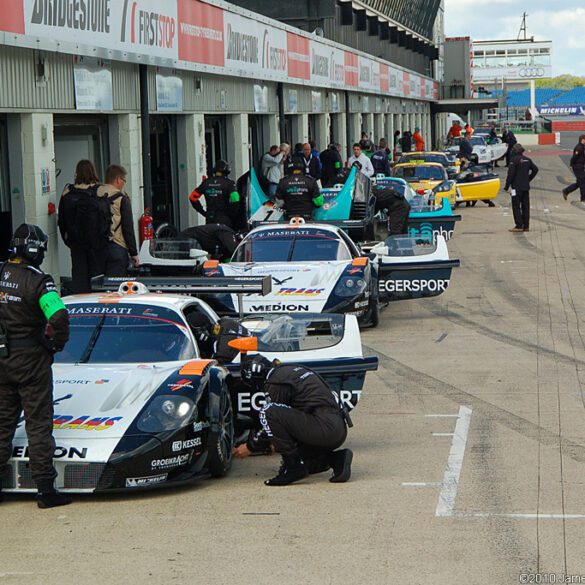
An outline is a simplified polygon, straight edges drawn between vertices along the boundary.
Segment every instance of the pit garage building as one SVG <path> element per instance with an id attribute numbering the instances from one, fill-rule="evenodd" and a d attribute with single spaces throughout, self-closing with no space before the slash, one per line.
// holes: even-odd
<path id="1" fill-rule="evenodd" d="M 40 225 L 50 236 L 50 252 L 43 268 L 56 275 L 68 275 L 70 268 L 67 250 L 57 235 L 55 207 L 64 186 L 73 180 L 75 164 L 84 157 L 93 160 L 101 177 L 109 163 L 120 163 L 129 170 L 127 189 L 132 197 L 135 220 L 149 205 L 156 223 L 169 222 L 182 229 L 201 220 L 190 207 L 187 196 L 220 158 L 230 161 L 234 180 L 256 163 L 271 144 L 286 140 L 293 143 L 314 139 L 322 150 L 331 141 L 341 142 L 346 153 L 364 129 L 376 140 L 419 125 L 427 142 L 432 141 L 431 103 L 438 99 L 443 15 L 438 0 L 427 0 L 418 22 L 401 2 L 321 2 L 325 12 L 295 23 L 278 21 L 231 3 L 194 0 L 12 0 L 10 9 L 0 12 L 0 257 L 5 255 L 12 228 L 25 220 Z M 445 122 L 441 119 L 434 129 L 442 137 Z M 319 31 L 300 30 L 309 27 L 314 17 Z"/>

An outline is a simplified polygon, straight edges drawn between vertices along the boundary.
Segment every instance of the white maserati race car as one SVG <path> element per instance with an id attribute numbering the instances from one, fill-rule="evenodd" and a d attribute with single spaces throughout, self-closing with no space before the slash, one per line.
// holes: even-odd
<path id="1" fill-rule="evenodd" d="M 54 368 L 54 419 L 56 486 L 64 492 L 100 492 L 144 489 L 184 483 L 202 476 L 220 476 L 226 474 L 231 466 L 234 438 L 250 426 L 250 416 L 263 405 L 263 393 L 253 393 L 239 379 L 239 354 L 232 363 L 221 365 L 200 345 L 190 326 L 190 314 L 202 315 L 212 324 L 218 321 L 217 314 L 196 295 L 213 287 L 241 294 L 269 292 L 271 279 L 157 279 L 120 283 L 120 279 L 106 279 L 100 288 L 114 292 L 66 297 L 64 301 L 71 317 L 71 338 L 64 351 L 56 356 Z M 256 336 L 258 352 L 271 359 L 278 357 L 283 363 L 299 363 L 314 369 L 325 378 L 341 403 L 351 409 L 358 401 L 367 371 L 377 369 L 377 357 L 363 357 L 358 324 L 353 316 L 305 314 L 245 318 L 243 325 Z M 14 438 L 8 476 L 3 481 L 4 492 L 36 492 L 28 460 L 28 442 L 22 419 Z"/>

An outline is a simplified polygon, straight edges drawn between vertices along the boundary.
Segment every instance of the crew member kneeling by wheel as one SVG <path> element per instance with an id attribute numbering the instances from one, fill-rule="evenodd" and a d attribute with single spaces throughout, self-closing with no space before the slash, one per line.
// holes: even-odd
<path id="1" fill-rule="evenodd" d="M 346 482 L 350 479 L 353 454 L 349 449 L 337 450 L 347 438 L 347 422 L 351 423 L 345 411 L 341 409 L 334 395 L 323 379 L 310 369 L 297 365 L 281 365 L 276 359 L 273 363 L 259 355 L 243 355 L 241 373 L 243 381 L 266 394 L 266 405 L 261 409 L 259 417 L 259 429 L 251 432 L 247 441 L 234 450 L 234 457 L 244 458 L 252 454 L 272 453 L 272 448 L 282 456 L 282 463 L 278 475 L 264 482 L 269 486 L 283 486 L 305 478 L 308 474 L 319 473 L 332 468 L 333 474 L 329 481 L 336 483 Z"/>
<path id="2" fill-rule="evenodd" d="M 58 293 L 53 278 L 39 269 L 43 261 L 48 239 L 38 226 L 23 224 L 13 234 L 11 259 L 6 263 L 0 264 L 0 479 L 8 472 L 7 464 L 12 452 L 12 442 L 22 410 L 24 415 L 32 477 L 38 489 L 37 501 L 39 508 L 50 508 L 71 503 L 70 497 L 56 492 L 53 481 L 57 475 L 53 465 L 55 446 L 53 435 L 53 384 L 51 367 L 54 353 L 62 350 L 69 339 L 69 315 Z"/>

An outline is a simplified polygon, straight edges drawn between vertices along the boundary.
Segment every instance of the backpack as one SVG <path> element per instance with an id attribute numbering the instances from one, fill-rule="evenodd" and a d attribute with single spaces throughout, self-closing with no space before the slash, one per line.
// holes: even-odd
<path id="1" fill-rule="evenodd" d="M 97 194 L 98 187 L 94 186 L 87 189 L 79 189 L 72 185 L 69 192 L 66 196 L 68 213 L 66 230 L 71 236 L 71 242 L 86 249 L 101 249 L 107 246 L 111 236 L 112 214 L 112 203 L 123 195 L 119 193 L 111 197 L 104 196 L 100 198 Z"/>

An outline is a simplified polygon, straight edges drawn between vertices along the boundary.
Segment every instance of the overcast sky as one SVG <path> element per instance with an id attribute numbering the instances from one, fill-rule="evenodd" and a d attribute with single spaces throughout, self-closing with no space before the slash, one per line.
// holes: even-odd
<path id="1" fill-rule="evenodd" d="M 445 28 L 447 36 L 469 36 L 474 40 L 517 39 L 524 11 L 528 12 L 527 23 L 528 36 L 534 36 L 538 40 L 553 40 L 553 76 L 568 73 L 575 75 L 585 76 L 585 8 L 582 0 L 533 0 L 529 1 L 513 0 L 445 0 Z"/>

